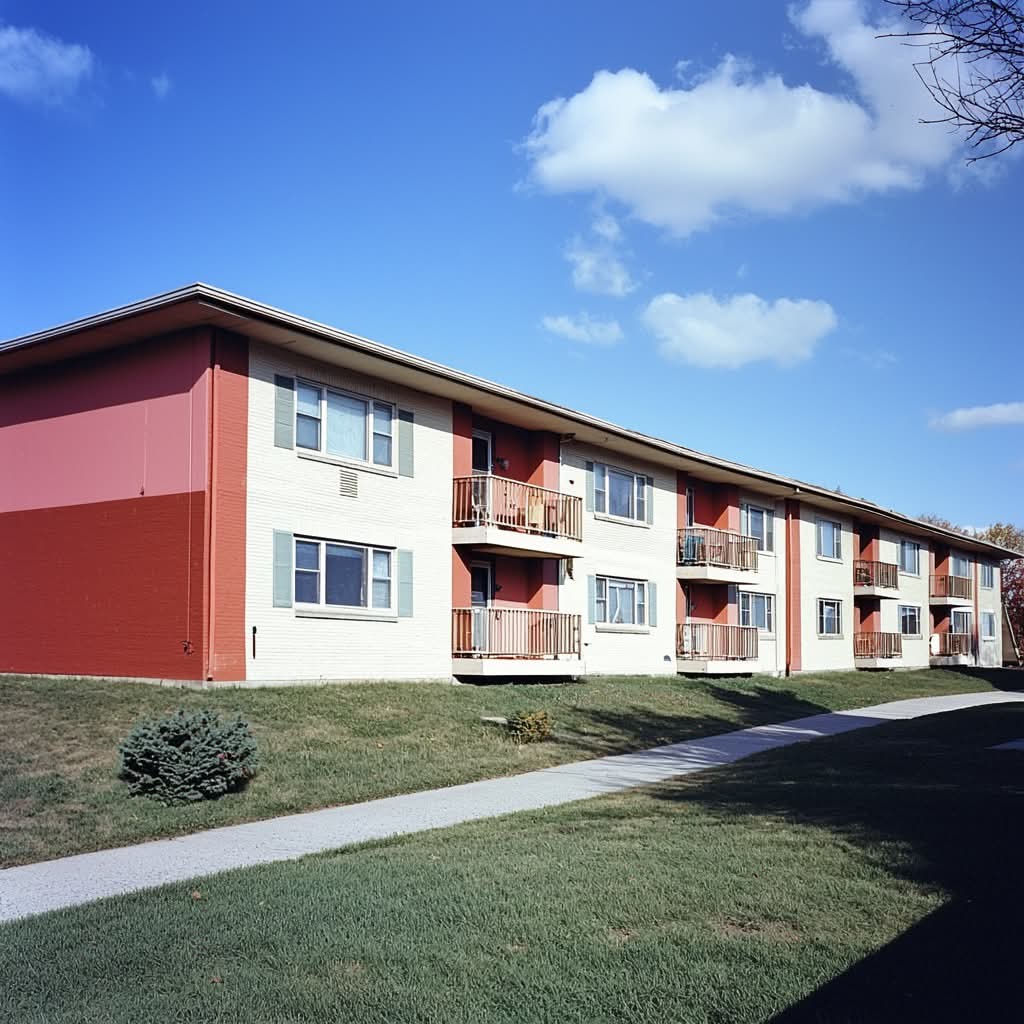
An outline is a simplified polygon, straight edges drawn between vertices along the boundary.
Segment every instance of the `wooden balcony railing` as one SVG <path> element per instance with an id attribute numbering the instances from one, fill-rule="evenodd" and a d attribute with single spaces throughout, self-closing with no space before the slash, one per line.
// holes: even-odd
<path id="1" fill-rule="evenodd" d="M 582 499 L 539 486 L 488 474 L 454 478 L 453 491 L 453 524 L 457 527 L 491 525 L 520 532 L 561 537 L 576 540 L 582 540 Z"/>
<path id="2" fill-rule="evenodd" d="M 973 582 L 971 578 L 951 575 L 931 575 L 930 580 L 930 593 L 931 597 L 970 600 L 973 595 Z"/>
<path id="3" fill-rule="evenodd" d="M 902 637 L 900 633 L 877 632 L 855 632 L 854 637 L 854 652 L 855 658 L 897 658 L 902 657 Z"/>
<path id="4" fill-rule="evenodd" d="M 537 659 L 581 656 L 581 616 L 577 614 L 517 608 L 472 607 L 452 609 L 452 650 L 454 656 Z"/>
<path id="5" fill-rule="evenodd" d="M 899 584 L 897 564 L 860 559 L 854 561 L 854 586 L 865 586 L 898 589 Z"/>
<path id="6" fill-rule="evenodd" d="M 755 571 L 758 567 L 758 556 L 757 539 L 718 529 L 703 527 L 689 527 L 678 532 L 677 565 L 709 565 Z"/>
<path id="7" fill-rule="evenodd" d="M 682 659 L 699 660 L 747 660 L 756 659 L 758 655 L 758 632 L 757 627 L 720 624 L 696 621 L 677 625 L 677 656 Z"/>
<path id="8" fill-rule="evenodd" d="M 973 646 L 971 634 L 946 632 L 941 632 L 936 634 L 938 638 L 938 656 L 971 656 Z"/>

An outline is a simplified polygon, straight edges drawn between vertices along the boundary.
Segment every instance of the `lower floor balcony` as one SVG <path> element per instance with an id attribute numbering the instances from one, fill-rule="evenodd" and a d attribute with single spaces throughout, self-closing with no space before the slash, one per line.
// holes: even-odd
<path id="1" fill-rule="evenodd" d="M 932 634 L 930 645 L 930 663 L 934 666 L 945 666 L 970 665 L 974 664 L 975 647 L 972 634 L 956 632 L 940 632 Z"/>
<path id="2" fill-rule="evenodd" d="M 898 633 L 866 631 L 854 633 L 854 652 L 855 662 L 858 668 L 892 667 L 894 661 L 902 657 L 902 635 Z"/>
<path id="3" fill-rule="evenodd" d="M 452 640 L 453 674 L 457 676 L 497 677 L 512 676 L 576 676 L 582 674 L 582 649 L 581 616 L 576 614 L 525 608 L 478 606 L 452 609 Z"/>
<path id="4" fill-rule="evenodd" d="M 676 642 L 677 670 L 685 674 L 743 674 L 753 671 L 752 663 L 758 659 L 758 629 L 754 626 L 744 626 L 698 621 L 690 621 L 678 625 Z"/>

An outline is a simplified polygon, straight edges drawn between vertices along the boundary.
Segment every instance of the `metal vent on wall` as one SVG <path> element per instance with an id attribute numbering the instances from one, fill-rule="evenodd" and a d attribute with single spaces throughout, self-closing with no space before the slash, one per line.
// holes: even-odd
<path id="1" fill-rule="evenodd" d="M 354 498 L 358 497 L 358 477 L 356 473 L 342 468 L 339 472 L 339 495 L 346 497 Z"/>

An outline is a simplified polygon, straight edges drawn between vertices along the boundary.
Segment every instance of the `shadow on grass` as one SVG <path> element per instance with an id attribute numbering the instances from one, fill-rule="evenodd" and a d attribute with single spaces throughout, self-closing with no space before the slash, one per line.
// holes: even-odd
<path id="1" fill-rule="evenodd" d="M 688 739 L 695 739 L 765 724 L 778 723 L 830 712 L 828 708 L 807 700 L 790 691 L 781 691 L 757 686 L 746 692 L 711 685 L 704 688 L 705 693 L 730 710 L 721 714 L 678 714 L 655 711 L 648 707 L 636 705 L 613 709 L 580 707 L 574 710 L 574 725 L 567 729 L 556 729 L 557 739 L 561 742 L 596 755 L 633 751 Z"/>
<path id="2" fill-rule="evenodd" d="M 950 902 L 828 984 L 774 1018 L 776 1024 L 794 1024 L 1018 1020 L 1024 1013 L 1024 891 L 1018 867 L 1024 836 L 1024 754 L 990 750 L 991 745 L 1024 735 L 1024 703 L 888 724 L 869 731 L 793 747 L 733 765 L 725 771 L 660 787 L 655 796 L 700 805 L 721 818 L 779 816 L 790 822 L 827 828 L 889 871 L 951 894 Z"/>
<path id="3" fill-rule="evenodd" d="M 955 669 L 957 673 L 974 679 L 981 680 L 998 690 L 1013 692 L 1024 691 L 1024 669 L 1011 667 L 1001 668 L 991 668 L 966 666 Z"/>

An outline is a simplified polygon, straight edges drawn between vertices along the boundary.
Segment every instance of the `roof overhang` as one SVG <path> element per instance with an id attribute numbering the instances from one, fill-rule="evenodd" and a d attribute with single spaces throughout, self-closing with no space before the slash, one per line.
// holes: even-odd
<path id="1" fill-rule="evenodd" d="M 486 416 L 533 430 L 545 430 L 610 449 L 627 457 L 653 461 L 718 482 L 733 484 L 776 498 L 794 498 L 919 536 L 937 538 L 948 545 L 998 558 L 1019 557 L 1018 552 L 922 522 L 872 502 L 698 452 L 529 395 L 370 340 L 198 282 L 161 295 L 0 344 L 0 376 L 202 325 L 234 331 L 319 361 L 337 364 L 366 375 L 383 377 L 405 386 L 467 404 Z"/>

